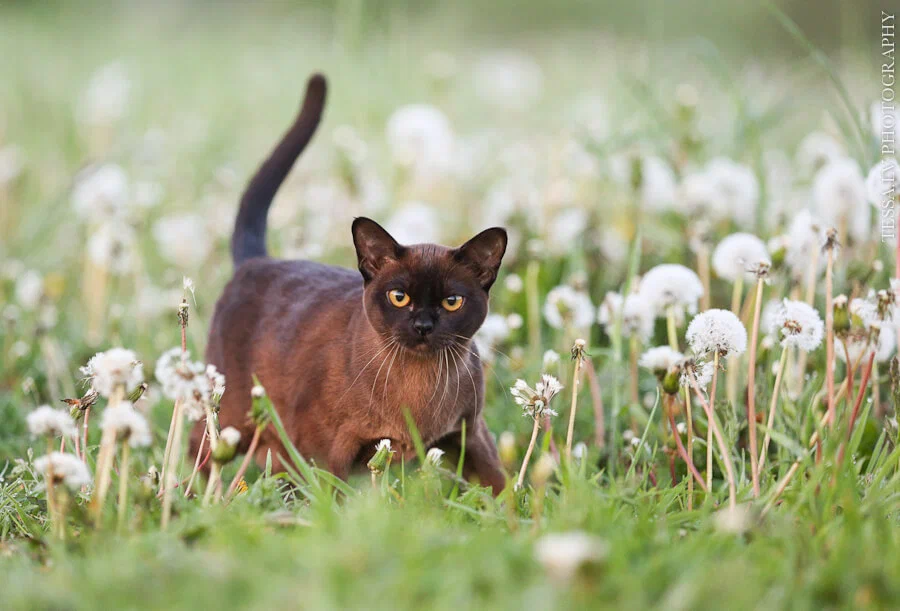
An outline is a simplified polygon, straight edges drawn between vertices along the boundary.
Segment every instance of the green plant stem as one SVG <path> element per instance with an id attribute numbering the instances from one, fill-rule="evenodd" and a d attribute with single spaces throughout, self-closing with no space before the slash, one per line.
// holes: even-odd
<path id="1" fill-rule="evenodd" d="M 536 443 L 538 434 L 540 427 L 540 416 L 535 414 L 533 430 L 531 437 L 517 480 L 516 489 L 520 489 L 523 486 L 524 480 L 528 465 Z"/>
<path id="2" fill-rule="evenodd" d="M 758 338 L 761 307 L 764 283 L 764 279 L 761 275 L 757 280 L 753 319 L 748 359 L 748 367 L 747 412 L 749 435 L 749 449 L 751 460 L 751 475 L 753 496 L 758 497 L 760 493 L 757 451 L 757 431 L 755 398 L 755 382 Z"/>
<path id="3" fill-rule="evenodd" d="M 580 376 L 583 359 L 579 355 L 575 360 L 572 385 L 572 395 L 566 443 L 566 454 L 567 460 L 571 461 L 572 455 L 572 446 L 577 405 L 578 392 L 580 380 Z"/>
<path id="4" fill-rule="evenodd" d="M 119 483 L 117 515 L 117 528 L 120 533 L 124 531 L 125 521 L 127 514 L 127 503 L 130 465 L 130 445 L 127 440 L 123 440 L 119 468 Z"/>
<path id="5" fill-rule="evenodd" d="M 777 407 L 781 383 L 788 356 L 789 350 L 784 348 L 781 355 L 775 379 L 769 410 L 764 438 L 761 450 L 757 464 L 757 472 L 761 473 L 766 461 L 770 437 L 770 433 L 774 424 L 775 415 Z"/>

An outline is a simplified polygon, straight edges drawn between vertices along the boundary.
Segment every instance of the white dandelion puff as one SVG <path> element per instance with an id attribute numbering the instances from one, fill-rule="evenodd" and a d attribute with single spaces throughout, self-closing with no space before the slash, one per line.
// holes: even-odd
<path id="1" fill-rule="evenodd" d="M 117 435 L 125 440 L 133 447 L 145 447 L 150 445 L 152 438 L 149 426 L 145 417 L 135 409 L 132 403 L 128 401 L 123 401 L 118 404 L 104 410 L 101 419 L 101 429 L 106 430 L 113 430 Z"/>
<path id="2" fill-rule="evenodd" d="M 547 349 L 544 353 L 542 357 L 543 368 L 548 368 L 559 364 L 560 360 L 560 355 L 555 351 L 551 349 Z"/>
<path id="3" fill-rule="evenodd" d="M 219 439 L 228 446 L 236 448 L 241 440 L 241 432 L 234 427 L 227 427 L 221 431 L 219 435 Z"/>
<path id="4" fill-rule="evenodd" d="M 869 238 L 871 209 L 867 204 L 867 196 L 865 180 L 857 162 L 848 157 L 831 161 L 816 173 L 813 185 L 813 199 L 819 216 L 830 226 L 839 227 L 845 224 L 850 237 L 861 242 Z"/>
<path id="5" fill-rule="evenodd" d="M 89 380 L 92 388 L 104 397 L 110 397 L 117 388 L 122 389 L 126 394 L 138 386 L 144 381 L 143 366 L 133 351 L 122 348 L 115 348 L 98 353 L 90 359 L 86 366 L 81 369 L 82 374 Z"/>
<path id="6" fill-rule="evenodd" d="M 414 104 L 398 108 L 389 118 L 386 129 L 386 137 L 392 160 L 395 165 L 410 171 L 417 180 L 429 181 L 443 176 L 452 169 L 455 146 L 454 134 L 448 117 L 438 108 L 422 104 Z"/>
<path id="7" fill-rule="evenodd" d="M 774 313 L 771 325 L 772 331 L 780 335 L 782 347 L 795 347 L 806 352 L 814 350 L 821 344 L 824 333 L 824 325 L 817 311 L 804 302 L 784 299 L 780 307 Z"/>
<path id="8" fill-rule="evenodd" d="M 445 452 L 439 448 L 434 447 L 428 450 L 426 454 L 426 460 L 434 466 L 441 466 L 442 457 L 444 456 Z"/>
<path id="9" fill-rule="evenodd" d="M 543 536 L 536 542 L 534 551 L 536 560 L 542 565 L 552 579 L 561 582 L 566 582 L 572 579 L 583 566 L 602 563 L 608 555 L 608 545 L 601 539 L 580 531 L 573 532 L 549 534 Z"/>
<path id="10" fill-rule="evenodd" d="M 558 414 L 549 407 L 551 400 L 564 388 L 556 377 L 543 373 L 539 382 L 532 389 L 523 379 L 518 379 L 515 384 L 510 390 L 515 402 L 523 409 L 523 415 L 535 418 L 542 416 L 554 416 Z"/>
<path id="11" fill-rule="evenodd" d="M 638 361 L 638 365 L 655 373 L 668 371 L 680 363 L 684 360 L 684 355 L 680 352 L 668 346 L 658 346 L 647 350 L 642 354 Z"/>
<path id="12" fill-rule="evenodd" d="M 653 333 L 655 314 L 648 300 L 639 294 L 633 293 L 623 299 L 620 293 L 608 292 L 598 308 L 598 321 L 604 328 L 607 335 L 612 335 L 620 310 L 622 318 L 622 337 L 635 336 L 645 342 Z"/>
<path id="13" fill-rule="evenodd" d="M 595 310 L 590 298 L 586 293 L 567 285 L 562 285 L 552 288 L 546 298 L 543 310 L 544 317 L 550 326 L 557 329 L 568 327 L 579 329 L 589 328 L 594 320 Z"/>
<path id="14" fill-rule="evenodd" d="M 77 434 L 77 429 L 74 421 L 66 411 L 54 409 L 46 405 L 37 408 L 26 416 L 26 421 L 30 434 L 35 437 L 47 435 L 57 437 L 63 436 L 72 437 Z"/>
<path id="15" fill-rule="evenodd" d="M 698 302 L 704 293 L 703 285 L 696 273 L 684 266 L 677 264 L 662 264 L 650 269 L 642 278 L 639 287 L 639 294 L 646 299 L 657 317 L 665 317 L 670 306 L 674 309 L 677 316 L 683 317 L 685 312 L 692 313 L 696 311 Z"/>
<path id="16" fill-rule="evenodd" d="M 717 353 L 721 356 L 742 354 L 746 350 L 747 344 L 747 332 L 743 324 L 737 316 L 730 311 L 718 309 L 710 309 L 696 316 L 687 327 L 686 338 L 693 352 L 699 355 Z"/>
<path id="17" fill-rule="evenodd" d="M 35 469 L 55 485 L 62 484 L 75 491 L 91 483 L 91 476 L 86 464 L 72 454 L 57 452 L 51 452 L 50 454 L 37 458 L 34 463 Z"/>
<path id="18" fill-rule="evenodd" d="M 757 236 L 747 233 L 736 233 L 728 236 L 718 243 L 712 254 L 712 266 L 718 276 L 734 283 L 740 276 L 752 277 L 761 264 L 771 265 L 771 259 L 764 243 Z"/>

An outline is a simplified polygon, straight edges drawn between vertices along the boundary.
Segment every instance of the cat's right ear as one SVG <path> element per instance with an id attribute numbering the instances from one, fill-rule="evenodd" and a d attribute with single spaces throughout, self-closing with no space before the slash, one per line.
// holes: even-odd
<path id="1" fill-rule="evenodd" d="M 359 269 L 365 281 L 370 281 L 384 265 L 387 262 L 397 260 L 402 255 L 403 247 L 383 228 L 373 220 L 363 217 L 357 217 L 352 224 L 352 234 L 357 256 Z"/>

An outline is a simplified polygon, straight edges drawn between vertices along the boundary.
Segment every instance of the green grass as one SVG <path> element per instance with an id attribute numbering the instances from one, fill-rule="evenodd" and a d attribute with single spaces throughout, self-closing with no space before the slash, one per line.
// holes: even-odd
<path id="1" fill-rule="evenodd" d="M 503 161 L 515 152 L 530 151 L 542 209 L 552 217 L 554 188 L 569 180 L 592 225 L 558 252 L 529 256 L 527 240 L 552 238 L 546 219 L 509 219 L 522 245 L 508 256 L 492 296 L 492 312 L 525 316 L 525 324 L 500 342 L 488 369 L 486 418 L 492 433 L 512 432 L 517 450 L 506 469 L 515 475 L 532 429 L 506 391 L 518 377 L 536 380 L 545 348 L 565 355 L 551 370 L 568 388 L 557 398 L 553 437 L 564 444 L 572 366 L 566 357 L 575 335 L 536 321 L 542 342 L 530 346 L 527 296 L 504 289 L 505 275 L 536 268 L 539 303 L 552 287 L 581 276 L 595 304 L 660 262 L 696 263 L 685 238 L 694 223 L 677 213 L 639 211 L 633 192 L 609 171 L 611 157 L 641 146 L 674 164 L 681 152 L 694 164 L 725 154 L 761 172 L 764 151 L 779 149 L 793 155 L 805 134 L 828 125 L 862 165 L 876 152 L 861 115 L 878 91 L 862 46 L 819 55 L 823 32 L 781 33 L 779 50 L 763 49 L 752 31 L 713 35 L 719 13 L 682 34 L 653 19 L 621 16 L 622 33 L 597 35 L 590 24 L 616 18 L 612 7 L 573 6 L 565 19 L 536 4 L 527 15 L 554 21 L 545 29 L 487 22 L 470 6 L 422 8 L 342 2 L 304 4 L 270 3 L 262 13 L 238 5 L 193 7 L 90 4 L 84 15 L 49 4 L 19 4 L 0 8 L 0 55 L 15 60 L 0 63 L 0 147 L 15 143 L 25 155 L 24 173 L 0 192 L 7 224 L 0 227 L 0 307 L 16 307 L 0 329 L 0 561 L 2 609 L 181 608 L 426 609 L 587 608 L 746 609 L 895 608 L 900 606 L 900 455 L 888 363 L 880 364 L 876 383 L 888 417 L 877 419 L 867 398 L 843 464 L 834 466 L 849 406 L 839 404 L 840 423 L 823 444 L 821 464 L 804 448 L 822 407 L 816 398 L 824 383 L 824 348 L 810 355 L 809 376 L 796 395 L 783 394 L 760 499 L 752 499 L 742 409 L 726 403 L 723 373 L 717 405 L 739 477 L 740 529 L 724 526 L 727 487 L 717 463 L 712 495 L 697 494 L 689 511 L 684 465 L 678 459 L 673 483 L 669 458 L 674 449 L 652 374 L 640 373 L 638 402 L 629 398 L 629 341 L 594 324 L 587 334 L 612 436 L 572 469 L 562 464 L 543 489 L 535 483 L 493 499 L 484 489 L 456 481 L 450 456 L 441 469 L 394 463 L 373 487 L 367 474 L 340 483 L 287 449 L 288 474 L 272 475 L 251 466 L 248 490 L 225 507 L 176 496 L 173 523 L 162 532 L 160 503 L 132 476 L 125 532 L 115 533 L 116 474 L 99 529 L 86 518 L 87 497 L 76 496 L 63 544 L 51 536 L 45 493 L 30 464 L 44 443 L 29 439 L 23 417 L 36 406 L 80 394 L 79 369 L 95 352 L 119 345 L 137 351 L 151 383 L 154 360 L 181 339 L 175 314 L 184 274 L 197 284 L 186 339 L 194 357 L 200 359 L 215 299 L 231 272 L 226 235 L 212 228 L 230 222 L 242 184 L 292 116 L 309 72 L 324 70 L 331 83 L 326 122 L 276 202 L 270 243 L 277 254 L 316 241 L 326 246 L 320 260 L 353 266 L 348 219 L 364 212 L 384 221 L 406 200 L 425 200 L 439 213 L 443 241 L 454 244 L 481 228 L 487 192 L 510 172 Z M 161 203 L 134 218 L 139 266 L 105 285 L 100 336 L 90 338 L 90 294 L 97 286 L 86 273 L 86 245 L 95 228 L 75 216 L 69 198 L 79 169 L 102 160 L 121 164 L 131 179 L 157 182 L 163 188 Z M 461 140 L 494 133 L 496 142 L 473 176 L 422 189 L 392 167 L 384 137 L 385 122 L 396 107 L 415 101 L 441 107 Z M 470 74 L 482 53 L 499 47 L 526 50 L 543 69 L 543 97 L 525 111 L 499 111 L 480 100 Z M 325 179 L 351 190 L 360 177 L 347 170 L 332 136 L 340 125 L 351 125 L 369 147 L 366 167 L 384 181 L 386 205 L 372 212 L 353 199 L 346 208 L 309 209 L 307 187 Z M 126 114 L 105 142 L 75 119 L 78 99 L 96 68 L 120 58 L 135 85 Z M 187 210 L 201 213 L 215 236 L 213 250 L 200 266 L 169 263 L 151 234 L 158 218 Z M 567 581 L 554 580 L 535 555 L 535 545 L 545 534 L 584 531 L 604 541 L 606 554 Z M 883 244 L 850 243 L 837 264 L 835 294 L 887 288 L 893 256 Z M 147 401 L 155 444 L 133 456 L 134 474 L 160 466 L 172 407 L 152 386 Z M 582 96 L 601 97 L 609 133 L 594 142 L 571 119 Z M 36 310 L 18 307 L 16 262 L 43 275 L 44 301 Z M 780 233 L 785 220 L 761 207 L 755 229 L 722 222 L 710 228 L 714 243 L 735 230 L 757 231 L 765 239 Z M 444 83 L 429 77 L 422 60 L 431 50 L 449 51 L 457 61 L 458 74 Z M 768 407 L 778 349 L 759 352 L 757 410 Z M 581 384 L 575 441 L 592 441 L 595 427 L 588 384 Z M 581 179 L 563 153 L 578 143 L 602 167 L 597 177 Z M 778 29 L 779 20 L 764 11 L 730 8 L 733 18 Z M 692 115 L 676 104 L 676 87 L 683 82 L 696 88 L 700 101 Z M 146 312 L 148 284 L 175 292 L 159 311 Z M 724 280 L 713 278 L 712 306 L 728 307 L 731 289 Z M 610 258 L 601 229 L 614 231 L 629 251 Z M 776 273 L 765 295 L 781 298 L 793 288 L 784 274 Z M 165 135 L 160 153 L 148 161 L 144 137 L 155 130 Z M 801 469 L 774 505 L 777 484 L 798 457 Z M 633 425 L 646 441 L 637 452 L 620 434 Z M 664 321 L 658 320 L 651 346 L 667 342 Z M 530 469 L 548 449 L 549 437 L 542 434 Z M 705 446 L 696 444 L 695 462 L 705 472 Z M 41 318 L 49 306 L 57 316 L 53 325 Z M 873 253 L 885 266 L 872 270 Z M 815 305 L 825 311 L 821 287 Z"/>

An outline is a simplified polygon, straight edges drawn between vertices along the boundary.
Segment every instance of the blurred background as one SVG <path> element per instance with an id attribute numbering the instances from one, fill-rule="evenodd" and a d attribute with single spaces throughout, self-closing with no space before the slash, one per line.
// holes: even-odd
<path id="1" fill-rule="evenodd" d="M 122 344 L 150 358 L 177 343 L 174 310 L 181 298 L 183 276 L 195 279 L 190 345 L 201 354 L 214 300 L 232 272 L 227 247 L 238 198 L 246 180 L 294 117 L 309 73 L 322 70 L 331 82 L 325 122 L 279 195 L 269 221 L 273 253 L 353 265 L 348 223 L 362 213 L 385 223 L 400 241 L 460 242 L 486 225 L 505 224 L 514 238 L 503 269 L 522 273 L 526 257 L 542 261 L 542 289 L 566 282 L 586 288 L 598 303 L 604 291 L 622 284 L 628 246 L 643 211 L 659 212 L 645 219 L 642 267 L 690 258 L 686 229 L 697 214 L 727 230 L 744 229 L 774 236 L 792 211 L 809 205 L 810 182 L 823 159 L 849 153 L 867 170 L 874 161 L 871 105 L 878 97 L 880 4 L 866 1 L 783 0 L 775 3 L 637 0 L 628 3 L 587 1 L 345 1 L 333 2 L 1 2 L 0 7 L 0 255 L 4 284 L 4 406 L 18 412 L 23 392 L 33 404 L 75 394 L 71 363 L 84 363 L 98 348 Z M 683 178 L 710 160 L 725 157 L 752 169 L 760 186 L 749 207 L 721 201 L 721 214 L 682 208 Z M 521 317 L 485 329 L 486 342 L 516 337 Z M 511 290 L 493 299 L 497 311 L 524 312 L 523 297 Z M 21 438 L 19 419 L 9 420 L 3 439 Z"/>

